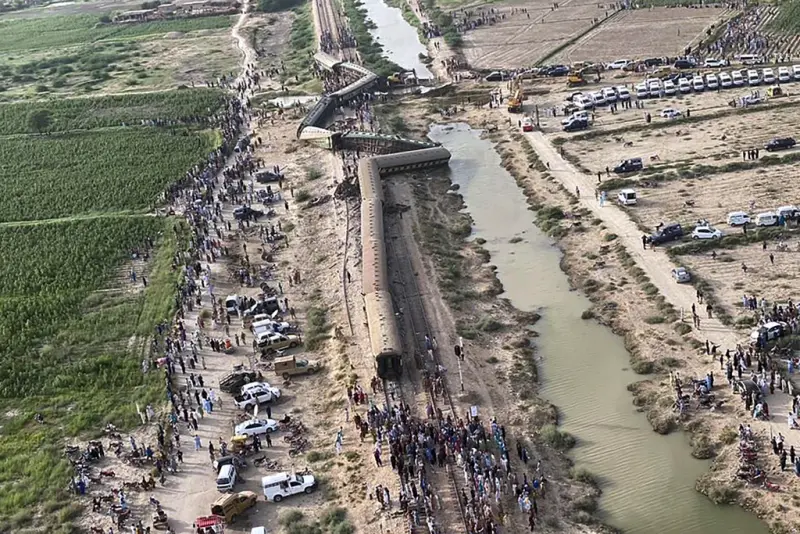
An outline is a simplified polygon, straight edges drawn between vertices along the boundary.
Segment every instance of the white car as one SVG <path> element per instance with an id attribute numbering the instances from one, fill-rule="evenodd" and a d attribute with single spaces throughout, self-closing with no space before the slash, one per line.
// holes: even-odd
<path id="1" fill-rule="evenodd" d="M 590 97 L 593 101 L 596 106 L 601 106 L 607 103 L 604 95 L 602 91 L 597 91 L 595 92 L 590 93 Z"/>
<path id="2" fill-rule="evenodd" d="M 762 331 L 767 342 L 776 339 L 777 339 L 789 333 L 789 328 L 787 324 L 788 323 L 772 321 L 767 323 L 756 329 L 751 333 L 750 337 L 751 343 L 756 343 L 761 336 Z"/>
<path id="3" fill-rule="evenodd" d="M 310 494 L 317 488 L 317 482 L 313 476 L 309 474 L 281 473 L 262 477 L 262 489 L 266 500 L 273 502 L 280 502 L 283 498 L 302 493 Z"/>
<path id="4" fill-rule="evenodd" d="M 589 113 L 585 111 L 577 111 L 572 113 L 569 117 L 566 118 L 561 121 L 562 125 L 566 125 L 570 123 L 574 120 L 584 120 L 589 121 L 590 117 Z"/>
<path id="5" fill-rule="evenodd" d="M 727 220 L 728 225 L 733 226 L 740 226 L 751 222 L 751 219 L 748 213 L 740 211 L 728 213 Z"/>
<path id="6" fill-rule="evenodd" d="M 624 69 L 630 62 L 630 60 L 622 59 L 607 64 L 606 67 L 607 69 L 612 70 Z"/>
<path id="7" fill-rule="evenodd" d="M 751 69 L 747 71 L 747 78 L 748 84 L 752 86 L 761 84 L 761 78 L 757 70 Z"/>
<path id="8" fill-rule="evenodd" d="M 640 84 L 636 86 L 636 95 L 638 99 L 647 98 L 649 95 L 648 88 L 646 84 Z"/>
<path id="9" fill-rule="evenodd" d="M 732 79 L 734 87 L 740 87 L 744 85 L 745 81 L 741 71 L 733 71 L 731 75 L 732 75 Z"/>
<path id="10" fill-rule="evenodd" d="M 665 95 L 669 96 L 673 96 L 677 93 L 677 89 L 674 83 L 670 80 L 665 80 L 663 86 L 663 90 Z"/>
<path id="11" fill-rule="evenodd" d="M 778 72 L 778 81 L 783 83 L 792 81 L 792 74 L 788 67 L 779 67 Z"/>
<path id="12" fill-rule="evenodd" d="M 687 78 L 680 78 L 678 82 L 679 91 L 683 94 L 687 94 L 691 92 L 692 88 L 691 83 Z"/>
<path id="13" fill-rule="evenodd" d="M 678 117 L 681 116 L 681 112 L 678 110 L 674 108 L 666 108 L 662 110 L 660 114 L 662 118 L 673 119 Z"/>
<path id="14" fill-rule="evenodd" d="M 256 390 L 267 390 L 271 392 L 274 397 L 280 398 L 281 394 L 280 389 L 272 386 L 266 382 L 251 382 L 241 387 L 241 392 L 242 394 Z"/>
<path id="15" fill-rule="evenodd" d="M 622 101 L 626 101 L 631 99 L 631 94 L 628 88 L 627 88 L 623 86 L 618 86 L 616 90 L 618 96 L 618 100 Z"/>
<path id="16" fill-rule="evenodd" d="M 606 102 L 611 103 L 616 102 L 618 98 L 616 91 L 614 89 L 609 87 L 610 88 L 603 88 L 602 93 L 606 101 Z"/>
<path id="17" fill-rule="evenodd" d="M 794 80 L 800 80 L 800 65 L 795 65 L 792 67 L 792 71 Z"/>
<path id="18" fill-rule="evenodd" d="M 706 84 L 709 90 L 716 90 L 719 86 L 719 82 L 717 76 L 713 74 L 709 74 L 707 75 L 706 76 Z"/>
<path id="19" fill-rule="evenodd" d="M 661 83 L 657 81 L 653 81 L 648 84 L 648 93 L 650 97 L 657 98 L 661 97 L 661 92 L 662 90 Z"/>
<path id="20" fill-rule="evenodd" d="M 582 110 L 590 110 L 594 109 L 595 105 L 594 100 L 586 96 L 582 96 L 580 97 L 576 97 L 573 101 L 578 108 Z"/>
<path id="21" fill-rule="evenodd" d="M 278 430 L 278 423 L 276 420 L 268 419 L 252 419 L 236 425 L 235 430 L 235 435 L 244 435 L 249 436 L 262 435 L 274 432 Z"/>
<path id="22" fill-rule="evenodd" d="M 724 88 L 728 88 L 732 87 L 733 83 L 733 81 L 730 75 L 726 72 L 721 72 L 719 75 L 719 79 L 721 87 Z"/>
<path id="23" fill-rule="evenodd" d="M 766 68 L 762 70 L 763 74 L 763 82 L 766 84 L 770 84 L 775 83 L 776 79 L 774 72 L 772 68 Z"/>
<path id="24" fill-rule="evenodd" d="M 724 235 L 721 231 L 710 226 L 697 226 L 693 231 L 691 235 L 692 239 L 718 239 Z"/>
<path id="25" fill-rule="evenodd" d="M 692 89 L 697 92 L 701 92 L 705 89 L 705 85 L 702 77 L 698 76 L 694 76 L 691 82 L 692 86 Z"/>
<path id="26" fill-rule="evenodd" d="M 707 58 L 704 63 L 705 68 L 706 67 L 713 68 L 722 67 L 726 65 L 725 61 L 721 59 L 711 58 Z"/>

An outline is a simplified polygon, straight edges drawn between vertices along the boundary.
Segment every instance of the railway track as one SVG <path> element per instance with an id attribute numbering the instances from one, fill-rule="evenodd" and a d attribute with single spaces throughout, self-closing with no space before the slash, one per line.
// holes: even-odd
<path id="1" fill-rule="evenodd" d="M 339 0 L 315 0 L 315 6 L 317 14 L 320 49 L 333 56 L 346 61 L 358 62 L 358 57 L 355 48 L 350 45 L 352 41 L 346 20 L 342 12 L 342 6 Z"/>
<path id="2" fill-rule="evenodd" d="M 384 380 L 384 389 L 387 406 L 396 405 L 401 402 L 409 404 L 413 415 L 419 419 L 425 419 L 428 404 L 432 405 L 435 411 L 440 410 L 444 418 L 451 416 L 455 421 L 458 415 L 453 404 L 446 378 L 444 380 L 444 391 L 442 396 L 435 395 L 431 382 L 423 379 L 427 372 L 429 377 L 440 362 L 437 351 L 433 350 L 433 361 L 428 357 L 425 338 L 431 331 L 407 242 L 413 234 L 397 214 L 385 216 L 385 239 L 391 289 L 395 304 L 399 311 L 398 323 L 407 353 L 414 354 L 411 362 L 407 356 L 402 364 L 406 377 L 394 381 Z M 441 506 L 436 510 L 434 520 L 442 533 L 468 533 L 464 507 L 458 496 L 459 486 L 452 466 L 448 464 L 444 470 L 427 468 L 433 490 L 441 500 Z M 427 515 L 424 508 L 418 511 L 419 525 L 410 520 L 409 529 L 410 534 L 426 532 Z M 387 206 L 393 201 L 391 189 L 387 188 Z"/>

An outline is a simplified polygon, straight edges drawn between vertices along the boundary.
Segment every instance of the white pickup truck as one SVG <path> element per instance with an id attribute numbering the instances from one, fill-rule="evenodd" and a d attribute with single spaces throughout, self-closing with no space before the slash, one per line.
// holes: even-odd
<path id="1" fill-rule="evenodd" d="M 241 394 L 234 397 L 234 404 L 241 409 L 246 409 L 251 406 L 256 406 L 277 400 L 280 396 L 280 389 L 272 387 L 260 386 L 246 389 Z"/>

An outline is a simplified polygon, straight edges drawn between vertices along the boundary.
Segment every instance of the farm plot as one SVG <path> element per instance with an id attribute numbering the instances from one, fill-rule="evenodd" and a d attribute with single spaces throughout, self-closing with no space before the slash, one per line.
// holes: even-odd
<path id="1" fill-rule="evenodd" d="M 132 395 L 145 404 L 163 398 L 163 382 L 154 373 L 143 375 L 139 368 L 142 356 L 129 351 L 127 342 L 133 335 L 150 333 L 157 322 L 168 317 L 174 302 L 171 297 L 177 277 L 168 269 L 176 244 L 168 222 L 152 217 L 106 217 L 66 222 L 0 226 L 0 255 L 8 261 L 0 262 L 0 420 L 3 430 L 0 440 L 0 518 L 10 531 L 20 532 L 25 526 L 64 533 L 80 507 L 71 503 L 65 483 L 70 477 L 71 467 L 60 452 L 64 436 L 97 429 L 105 419 L 120 424 L 132 424 L 137 418 Z M 113 284 L 119 265 L 131 256 L 131 250 L 145 251 L 151 241 L 160 244 L 157 253 L 149 260 L 152 277 L 146 290 L 95 291 Z M 43 415 L 44 425 L 33 422 L 35 412 Z M 38 506 L 40 514 L 31 513 Z"/>
<path id="2" fill-rule="evenodd" d="M 706 34 L 705 29 L 730 13 L 725 8 L 714 8 L 658 7 L 660 8 L 625 10 L 621 11 L 554 57 L 554 62 L 568 64 L 580 61 L 609 62 L 619 59 L 643 59 L 652 57 L 673 56 L 683 53 L 684 48 Z"/>
<path id="3" fill-rule="evenodd" d="M 48 101 L 22 102 L 0 104 L 0 122 L 3 126 L 3 134 L 32 133 L 28 119 L 31 113 L 43 109 L 49 112 L 52 124 L 47 128 L 48 132 L 62 132 L 79 129 L 88 129 L 139 124 L 142 120 L 159 119 L 166 121 L 190 121 L 194 119 L 205 118 L 218 112 L 223 106 L 227 98 L 225 93 L 220 90 L 203 88 L 173 91 L 52 100 Z"/>
<path id="4" fill-rule="evenodd" d="M 32 50 L 56 48 L 92 43 L 104 40 L 125 40 L 153 36 L 162 36 L 169 33 L 178 32 L 182 33 L 227 28 L 231 26 L 233 20 L 231 16 L 218 16 L 153 22 L 125 25 L 118 25 L 107 23 L 101 23 L 96 15 L 74 15 L 68 16 L 13 20 L 0 20 L 0 52 L 27 52 Z"/>
<path id="5" fill-rule="evenodd" d="M 217 137 L 213 132 L 166 131 L 155 128 L 132 128 L 112 131 L 93 131 L 47 136 L 7 137 L 0 146 L 0 222 L 46 219 L 101 212 L 144 209 L 150 207 L 166 185 L 180 179 L 188 169 L 205 158 L 216 147 Z"/>
<path id="6" fill-rule="evenodd" d="M 464 34 L 463 52 L 470 65 L 479 69 L 530 67 L 564 44 L 591 28 L 595 21 L 611 14 L 609 10 L 594 2 L 565 2 L 557 9 L 551 10 L 552 2 L 530 1 L 513 5 L 518 9 L 528 9 L 529 19 L 525 13 L 511 14 L 511 8 L 500 9 L 500 13 L 506 13 L 506 18 L 490 26 L 483 26 Z"/>
<path id="7" fill-rule="evenodd" d="M 749 113 L 736 113 L 694 122 L 672 122 L 666 127 L 637 129 L 633 132 L 597 136 L 584 140 L 572 140 L 565 143 L 565 150 L 577 158 L 588 168 L 603 169 L 631 157 L 643 157 L 646 165 L 654 168 L 690 166 L 696 164 L 719 166 L 743 161 L 742 151 L 762 148 L 772 138 L 784 136 L 800 124 L 781 107 Z M 611 114 L 605 114 L 606 118 L 612 118 Z"/>
<path id="8" fill-rule="evenodd" d="M 744 171 L 716 174 L 706 178 L 685 179 L 661 182 L 656 188 L 639 189 L 640 201 L 635 208 L 630 210 L 631 215 L 647 227 L 652 228 L 661 223 L 677 222 L 692 228 L 699 219 L 704 219 L 727 233 L 741 233 L 741 229 L 730 228 L 727 224 L 727 213 L 734 211 L 745 211 L 754 215 L 759 212 L 772 210 L 780 206 L 800 203 L 800 184 L 789 178 L 795 174 L 794 166 L 778 165 Z"/>

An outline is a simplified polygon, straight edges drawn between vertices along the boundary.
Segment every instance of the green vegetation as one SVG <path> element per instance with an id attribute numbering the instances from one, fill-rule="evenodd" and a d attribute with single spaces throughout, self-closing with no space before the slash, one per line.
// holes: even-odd
<path id="1" fill-rule="evenodd" d="M 298 84 L 307 83 L 313 79 L 311 64 L 316 45 L 316 37 L 309 3 L 294 10 L 295 15 L 290 34 L 290 39 L 286 54 L 283 59 L 285 70 L 281 77 L 281 81 L 285 83 L 290 80 Z"/>
<path id="2" fill-rule="evenodd" d="M 258 11 L 265 12 L 277 12 L 292 9 L 300 6 L 306 3 L 302 0 L 258 0 L 257 5 Z"/>
<path id="3" fill-rule="evenodd" d="M 556 425 L 552 424 L 544 425 L 540 432 L 540 436 L 544 442 L 556 449 L 561 450 L 567 450 L 575 446 L 576 441 L 574 437 L 568 433 L 559 429 Z"/>
<path id="4" fill-rule="evenodd" d="M 139 125 L 141 121 L 156 117 L 166 120 L 179 120 L 206 116 L 210 113 L 215 113 L 225 104 L 226 96 L 222 91 L 214 89 L 187 89 L 179 91 L 171 91 L 109 96 L 0 104 L 0 121 L 4 135 L 34 132 L 28 119 L 33 112 L 47 111 L 51 118 L 50 124 L 41 130 L 48 132 L 62 132 L 79 129 L 88 129 L 129 125 Z"/>
<path id="5" fill-rule="evenodd" d="M 327 322 L 327 309 L 320 307 L 312 307 L 307 311 L 306 318 L 307 325 L 305 335 L 305 346 L 306 350 L 313 351 L 320 347 L 322 342 L 330 338 L 329 332 L 332 326 Z"/>
<path id="6" fill-rule="evenodd" d="M 800 33 L 800 0 L 791 0 L 780 5 L 780 9 L 776 17 L 771 20 L 768 25 L 770 29 L 780 32 L 794 35 Z"/>
<path id="7" fill-rule="evenodd" d="M 166 185 L 182 177 L 186 170 L 206 156 L 215 147 L 216 137 L 207 132 L 193 133 L 185 131 L 179 133 L 154 129 L 144 132 L 134 129 L 122 129 L 111 131 L 94 131 L 48 136 L 6 138 L 0 145 L 0 161 L 5 162 L 0 169 L 0 222 L 57 218 L 83 213 L 141 209 L 150 207 Z"/>
<path id="8" fill-rule="evenodd" d="M 424 8 L 430 19 L 439 29 L 447 45 L 452 49 L 456 50 L 460 49 L 463 44 L 463 40 L 461 35 L 456 29 L 454 25 L 452 15 L 441 10 L 436 0 L 423 0 Z"/>
<path id="9" fill-rule="evenodd" d="M 369 31 L 375 27 L 374 23 L 368 19 L 367 14 L 360 0 L 344 0 L 345 14 L 348 18 L 352 32 L 358 44 L 357 48 L 366 67 L 375 73 L 382 76 L 389 76 L 404 69 L 384 57 L 383 48 L 372 36 Z"/>
<path id="10" fill-rule="evenodd" d="M 232 18 L 228 16 L 205 17 L 120 25 L 114 24 L 102 24 L 95 15 L 71 15 L 24 19 L 10 19 L 0 21 L 0 52 L 37 50 L 92 43 L 105 40 L 129 39 L 163 35 L 172 32 L 186 32 L 226 28 L 232 26 Z"/>
<path id="11" fill-rule="evenodd" d="M 0 518 L 4 519 L 37 505 L 44 505 L 49 512 L 41 517 L 54 532 L 75 515 L 65 490 L 71 467 L 59 450 L 63 436 L 98 430 L 106 420 L 119 425 L 133 424 L 137 419 L 132 397 L 145 404 L 163 398 L 163 384 L 156 372 L 144 376 L 139 369 L 142 355 L 127 351 L 125 341 L 137 334 L 151 334 L 154 323 L 170 316 L 176 275 L 169 268 L 176 245 L 163 220 L 150 217 L 109 217 L 50 224 L 34 224 L 0 228 L 0 254 L 9 261 L 0 262 L 0 363 L 0 408 L 3 433 L 0 437 Z M 153 274 L 146 291 L 137 294 L 121 291 L 94 292 L 104 287 L 133 248 L 144 246 L 147 239 L 158 240 L 161 233 L 165 235 L 155 256 L 150 260 Z M 40 425 L 32 420 L 35 413 L 41 413 L 46 424 Z"/>
<path id="12" fill-rule="evenodd" d="M 310 523 L 302 512 L 298 510 L 291 510 L 282 514 L 279 519 L 279 523 L 282 528 L 282 532 L 286 534 L 354 534 L 355 528 L 347 517 L 347 510 L 342 507 L 331 507 L 324 511 L 319 521 Z"/>

